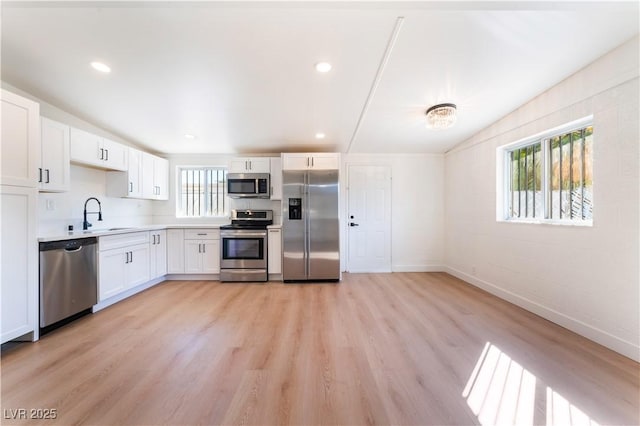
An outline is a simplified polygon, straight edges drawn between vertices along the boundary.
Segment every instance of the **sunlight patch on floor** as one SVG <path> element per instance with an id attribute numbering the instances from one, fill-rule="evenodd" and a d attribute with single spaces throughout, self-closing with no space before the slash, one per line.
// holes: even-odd
<path id="1" fill-rule="evenodd" d="M 536 386 L 542 386 L 537 381 L 535 376 L 491 343 L 487 342 L 462 394 L 467 401 L 469 407 L 483 426 L 496 425 L 534 425 L 534 411 L 536 404 Z M 599 426 L 585 413 L 551 388 L 546 386 L 546 401 L 537 401 L 544 406 L 547 426 L 559 425 L 568 426 Z"/>

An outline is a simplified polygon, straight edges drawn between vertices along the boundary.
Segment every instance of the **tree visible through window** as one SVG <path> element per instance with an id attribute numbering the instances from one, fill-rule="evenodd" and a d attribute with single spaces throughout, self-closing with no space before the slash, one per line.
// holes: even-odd
<path id="1" fill-rule="evenodd" d="M 549 134 L 505 151 L 508 177 L 505 188 L 506 202 L 506 219 L 521 219 L 577 221 L 591 221 L 593 214 L 593 125 L 583 125 L 578 128 L 570 129 Z"/>
<path id="2" fill-rule="evenodd" d="M 182 217 L 204 217 L 227 216 L 226 186 L 226 178 L 227 172 L 225 168 L 217 168 L 207 167 L 203 168 L 193 167 L 179 167 L 177 172 L 178 180 L 177 216 Z"/>

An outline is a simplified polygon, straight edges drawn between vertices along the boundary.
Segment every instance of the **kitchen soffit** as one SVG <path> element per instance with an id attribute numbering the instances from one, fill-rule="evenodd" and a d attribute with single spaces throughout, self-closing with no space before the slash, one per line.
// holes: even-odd
<path id="1" fill-rule="evenodd" d="M 638 33 L 638 2 L 409 2 L 231 2 L 74 2 L 4 2 L 2 12 L 2 80 L 146 148 L 167 153 L 238 153 L 308 150 L 365 152 L 444 152 Z M 426 128 L 424 112 L 430 105 L 449 101 L 458 104 L 459 118 L 454 128 L 438 132 Z M 97 75 L 87 64 L 98 59 L 113 68 L 109 75 Z M 316 73 L 314 64 L 328 60 L 334 68 L 326 74 Z M 193 141 L 184 140 L 185 131 L 198 136 Z M 319 130 L 326 135 L 322 140 L 314 138 Z"/>

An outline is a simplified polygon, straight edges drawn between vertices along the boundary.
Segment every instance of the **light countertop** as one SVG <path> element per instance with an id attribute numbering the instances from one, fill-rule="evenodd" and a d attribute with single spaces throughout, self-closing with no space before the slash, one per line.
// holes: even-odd
<path id="1" fill-rule="evenodd" d="M 43 235 L 38 238 L 38 242 L 60 241 L 64 240 L 112 235 L 148 231 L 170 229 L 216 229 L 220 228 L 221 224 L 171 224 L 169 225 L 151 225 L 127 227 L 116 227 L 104 229 L 99 228 L 87 230 L 88 231 L 79 230 L 57 234 Z"/>

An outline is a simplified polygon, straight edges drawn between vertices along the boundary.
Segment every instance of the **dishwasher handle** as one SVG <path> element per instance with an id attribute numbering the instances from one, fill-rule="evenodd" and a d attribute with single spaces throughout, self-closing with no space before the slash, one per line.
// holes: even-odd
<path id="1" fill-rule="evenodd" d="M 83 246 L 80 246 L 76 248 L 64 248 L 64 251 L 68 253 L 73 253 L 78 252 L 82 250 Z"/>
<path id="2" fill-rule="evenodd" d="M 84 246 L 94 245 L 97 244 L 97 237 L 88 237 L 86 238 L 70 239 L 58 241 L 40 242 L 39 245 L 39 252 L 54 250 L 64 250 L 67 252 L 72 252 L 79 251 L 76 249 L 80 249 Z"/>

